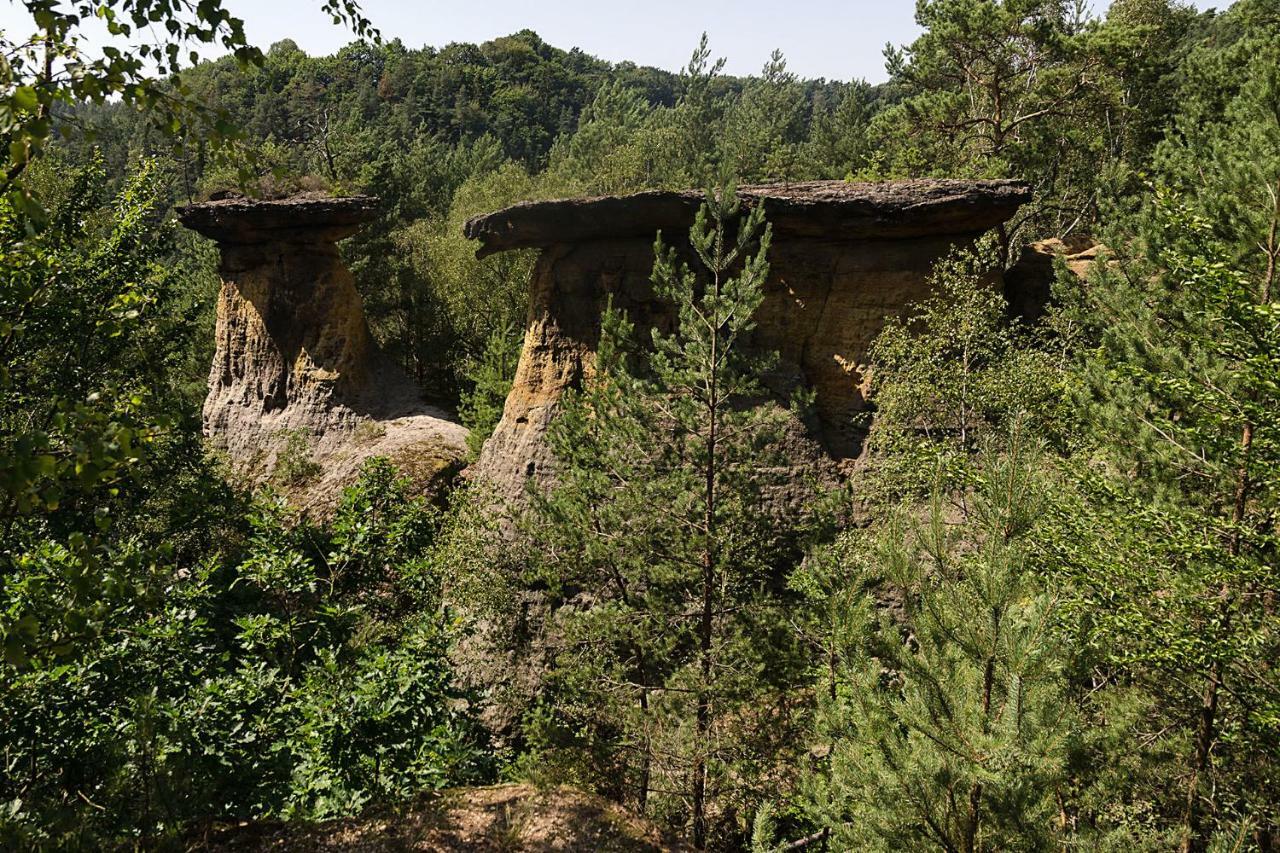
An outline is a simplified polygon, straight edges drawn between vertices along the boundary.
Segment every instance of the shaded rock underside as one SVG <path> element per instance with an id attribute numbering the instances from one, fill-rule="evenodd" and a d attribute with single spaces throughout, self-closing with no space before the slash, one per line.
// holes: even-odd
<path id="1" fill-rule="evenodd" d="M 821 181 L 749 185 L 737 189 L 746 206 L 762 203 L 777 236 L 842 240 L 875 237 L 901 238 L 984 231 L 1006 220 L 1031 197 L 1029 186 L 1020 181 L 920 179 L 872 183 Z M 469 220 L 465 226 L 465 236 L 481 241 L 480 256 L 516 248 L 535 247 L 613 237 L 653 237 L 655 230 L 688 229 L 705 196 L 701 192 L 662 190 L 619 196 L 527 202 Z"/>

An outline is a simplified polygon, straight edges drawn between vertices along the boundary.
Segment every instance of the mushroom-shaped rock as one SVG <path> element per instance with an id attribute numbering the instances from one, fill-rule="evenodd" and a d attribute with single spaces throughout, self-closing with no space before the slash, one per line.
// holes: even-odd
<path id="1" fill-rule="evenodd" d="M 376 217 L 376 199 L 365 197 L 334 198 L 310 194 L 270 201 L 231 197 L 178 208 L 180 222 L 217 242 L 221 254 L 215 352 L 203 414 L 205 435 L 228 454 L 233 467 L 253 481 L 274 478 L 304 506 L 327 510 L 367 457 L 385 455 L 429 490 L 441 487 L 460 467 L 465 456 L 465 429 L 439 410 L 423 405 L 412 382 L 374 346 L 352 276 L 340 257 L 336 243 Z"/>
<path id="2" fill-rule="evenodd" d="M 1026 184 L 1015 181 L 915 180 L 866 184 L 826 181 L 740 187 L 745 206 L 763 204 L 775 235 L 769 257 L 771 269 L 751 346 L 780 355 L 778 370 L 765 379 L 781 402 L 802 387 L 815 393 L 814 417 L 797 425 L 794 449 L 798 465 L 855 459 L 861 451 L 866 424 L 857 416 L 866 406 L 868 348 L 887 320 L 930 294 L 930 273 L 937 260 L 1010 218 L 1031 196 Z M 530 246 L 542 250 L 533 274 L 525 343 L 501 421 L 484 447 L 474 474 L 493 483 L 507 498 L 518 498 L 528 476 L 544 479 L 555 473 L 544 435 L 563 393 L 592 369 L 603 308 L 609 298 L 641 327 L 670 324 L 672 310 L 654 297 L 650 281 L 654 234 L 660 229 L 668 243 L 687 250 L 687 232 L 704 197 L 700 192 L 657 191 L 625 196 L 524 203 L 468 221 L 464 234 L 481 242 L 478 255 Z"/>
<path id="3" fill-rule="evenodd" d="M 181 208 L 178 213 L 184 225 L 216 241 L 223 246 L 290 242 L 331 244 L 354 233 L 377 216 L 377 199 L 365 196 L 336 197 L 314 194 L 303 194 L 276 200 L 259 200 L 233 195 Z"/>

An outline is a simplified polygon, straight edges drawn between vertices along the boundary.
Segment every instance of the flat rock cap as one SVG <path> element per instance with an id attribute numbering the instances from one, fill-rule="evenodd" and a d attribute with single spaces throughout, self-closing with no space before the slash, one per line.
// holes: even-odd
<path id="1" fill-rule="evenodd" d="M 238 196 L 226 197 L 176 208 L 178 216 L 183 225 L 223 244 L 257 244 L 275 242 L 332 242 L 354 234 L 362 225 L 377 217 L 378 199 L 368 196 L 332 197 L 315 193 L 306 193 L 273 200 L 261 200 Z"/>
<path id="2" fill-rule="evenodd" d="M 922 179 L 873 183 L 821 181 L 740 186 L 737 192 L 747 206 L 762 203 L 776 236 L 825 239 L 904 238 L 917 236 L 980 233 L 1002 223 L 1032 197 L 1029 186 L 1022 181 Z M 647 191 L 630 195 L 522 203 L 467 221 L 464 236 L 481 241 L 480 256 L 516 248 L 537 247 L 599 239 L 651 236 L 659 230 L 687 229 L 693 222 L 705 193 L 686 191 Z"/>

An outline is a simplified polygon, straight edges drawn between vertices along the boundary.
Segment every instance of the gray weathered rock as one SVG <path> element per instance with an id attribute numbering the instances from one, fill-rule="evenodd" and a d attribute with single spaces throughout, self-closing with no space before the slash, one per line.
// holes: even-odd
<path id="1" fill-rule="evenodd" d="M 821 181 L 745 186 L 738 189 L 746 207 L 762 202 L 776 237 L 839 240 L 926 237 L 946 234 L 982 232 L 1006 220 L 1030 197 L 1027 185 L 1016 181 L 975 181 L 925 179 L 876 183 Z M 632 195 L 522 203 L 466 222 L 465 236 L 481 241 L 480 256 L 511 249 L 581 243 L 589 240 L 652 236 L 657 230 L 689 229 L 704 196 L 699 191 L 648 191 Z"/>

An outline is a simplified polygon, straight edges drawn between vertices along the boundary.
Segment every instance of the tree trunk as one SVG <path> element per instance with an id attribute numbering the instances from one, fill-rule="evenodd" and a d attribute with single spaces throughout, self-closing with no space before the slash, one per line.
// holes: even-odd
<path id="1" fill-rule="evenodd" d="M 1192 853 L 1204 849 L 1198 805 L 1200 778 L 1208 772 L 1216 730 L 1219 695 L 1224 674 L 1220 661 L 1214 660 L 1204 687 L 1198 721 L 1195 758 L 1187 788 L 1184 809 L 1182 853 Z M 1228 552 L 1234 558 L 1240 555 L 1242 546 L 1241 535 L 1247 504 L 1250 485 L 1248 467 L 1253 442 L 1254 424 L 1246 420 L 1240 441 L 1241 459 L 1237 472 L 1232 515 L 1233 528 Z M 1280 181 L 1271 193 L 1273 209 L 1265 245 L 1266 263 L 1260 295 L 1260 304 L 1270 303 L 1277 271 L 1278 235 L 1280 228 Z M 1232 594 L 1229 584 L 1224 584 L 1219 592 L 1223 631 L 1228 623 Z"/>
<path id="2" fill-rule="evenodd" d="M 696 737 L 693 788 L 693 842 L 696 849 L 706 849 L 706 790 L 707 762 L 705 750 L 709 739 L 711 714 L 709 693 L 712 675 L 712 645 L 714 624 L 716 504 L 716 490 L 718 422 L 718 390 L 719 328 L 718 317 L 713 317 L 713 329 L 710 342 L 708 395 L 707 400 L 708 427 L 707 450 L 704 477 L 704 544 L 702 556 L 702 590 L 701 613 L 698 633 L 700 681 L 697 699 L 695 730 Z M 720 270 L 713 270 L 713 285 L 718 306 L 721 285 Z"/>
<path id="3" fill-rule="evenodd" d="M 981 782 L 976 782 L 970 787 L 968 809 L 968 818 L 962 848 L 965 853 L 974 853 L 977 849 L 977 839 L 980 822 L 982 787 Z M 995 656 L 988 656 L 984 669 L 982 707 L 984 719 L 989 719 L 994 686 L 995 666 Z"/>
<path id="4" fill-rule="evenodd" d="M 1205 685 L 1198 720 L 1195 759 L 1187 789 L 1184 810 L 1184 833 L 1181 848 L 1182 853 L 1192 853 L 1204 849 L 1204 842 L 1201 836 L 1200 815 L 1198 807 L 1200 777 L 1208 771 L 1216 725 L 1216 719 L 1221 672 L 1220 664 L 1215 661 Z"/>
<path id="5" fill-rule="evenodd" d="M 1204 686 L 1198 719 L 1195 757 L 1187 788 L 1184 809 L 1182 853 L 1193 853 L 1204 849 L 1198 801 L 1201 778 L 1209 772 L 1213 742 L 1215 738 L 1220 690 L 1224 673 L 1220 660 L 1214 659 Z M 1253 424 L 1247 421 L 1243 428 L 1241 442 L 1241 462 L 1237 473 L 1232 515 L 1233 527 L 1228 553 L 1234 558 L 1240 556 L 1242 544 L 1240 534 L 1248 498 L 1249 482 L 1248 465 L 1253 439 Z M 1229 624 L 1232 593 L 1230 585 L 1224 582 L 1219 592 L 1220 607 L 1222 620 L 1220 630 L 1225 632 Z"/>
<path id="6" fill-rule="evenodd" d="M 638 811 L 641 816 L 645 815 L 647 808 L 647 802 L 651 781 L 651 745 L 648 725 L 649 693 L 647 686 L 641 686 L 640 705 L 644 721 L 643 750 L 641 761 L 640 782 L 638 796 Z"/>

